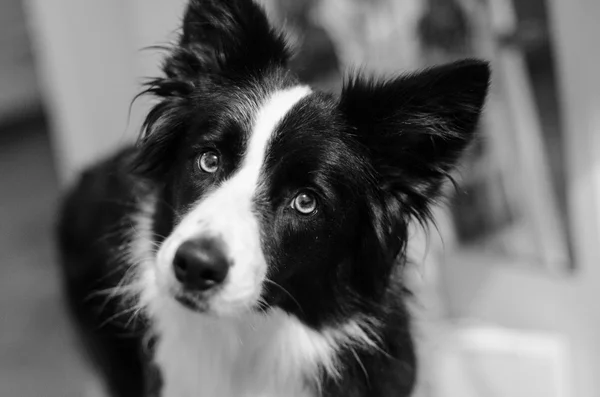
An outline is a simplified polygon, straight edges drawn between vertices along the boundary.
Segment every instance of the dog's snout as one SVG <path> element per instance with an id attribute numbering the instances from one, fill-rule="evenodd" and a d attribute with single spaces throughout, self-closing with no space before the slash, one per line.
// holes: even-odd
<path id="1" fill-rule="evenodd" d="M 224 252 L 224 247 L 220 240 L 213 238 L 204 238 L 196 240 L 188 240 L 181 244 L 177 250 L 173 261 L 174 271 L 177 280 L 183 284 L 187 289 L 204 291 L 222 283 L 228 274 L 229 264 Z"/>

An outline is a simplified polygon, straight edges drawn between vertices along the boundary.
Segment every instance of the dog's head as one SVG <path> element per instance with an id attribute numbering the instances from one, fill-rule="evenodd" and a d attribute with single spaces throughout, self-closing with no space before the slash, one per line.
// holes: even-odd
<path id="1" fill-rule="evenodd" d="M 312 325 L 378 303 L 388 287 L 394 265 L 403 254 L 407 237 L 407 225 L 411 218 L 425 219 L 432 202 L 438 197 L 443 182 L 473 137 L 488 86 L 489 72 L 487 64 L 479 61 L 463 61 L 391 79 L 376 79 L 357 75 L 347 80 L 340 96 L 317 92 L 299 82 L 285 66 L 290 56 L 283 36 L 271 27 L 261 9 L 250 0 L 191 0 L 186 12 L 181 37 L 163 64 L 164 76 L 151 82 L 148 91 L 161 99 L 147 117 L 136 166 L 160 188 L 153 226 L 160 246 L 153 272 L 160 293 L 176 299 L 195 310 L 224 316 L 276 306 Z"/>

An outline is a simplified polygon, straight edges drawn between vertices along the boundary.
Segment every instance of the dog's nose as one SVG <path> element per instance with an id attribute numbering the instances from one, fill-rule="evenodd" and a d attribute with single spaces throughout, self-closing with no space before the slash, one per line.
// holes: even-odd
<path id="1" fill-rule="evenodd" d="M 227 275 L 229 266 L 227 259 L 224 253 L 223 245 L 220 240 L 212 238 L 206 239 L 190 240 L 186 241 L 180 245 L 176 251 L 173 263 L 175 276 L 186 288 L 203 291 L 207 290 L 223 282 Z"/>

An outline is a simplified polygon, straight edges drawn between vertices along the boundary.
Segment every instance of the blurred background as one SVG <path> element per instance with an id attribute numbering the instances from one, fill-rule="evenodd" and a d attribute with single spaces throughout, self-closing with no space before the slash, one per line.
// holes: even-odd
<path id="1" fill-rule="evenodd" d="M 494 75 L 490 97 L 480 128 L 484 138 L 474 147 L 457 176 L 461 186 L 438 212 L 438 227 L 427 235 L 416 229 L 414 254 L 422 265 L 412 271 L 412 283 L 420 298 L 416 335 L 423 338 L 421 396 L 568 397 L 595 397 L 600 395 L 600 183 L 600 56 L 597 42 L 600 37 L 600 3 L 596 0 L 262 0 L 274 22 L 291 30 L 299 55 L 291 66 L 306 80 L 326 90 L 338 90 L 345 69 L 355 66 L 377 73 L 391 74 L 466 57 L 481 57 L 491 61 Z M 0 4 L 0 386 L 0 396 L 59 397 L 94 395 L 98 386 L 80 356 L 62 303 L 51 230 L 60 193 L 84 167 L 134 139 L 149 103 L 144 98 L 128 108 L 144 77 L 157 75 L 160 54 L 140 49 L 174 40 L 185 0 L 3 0 Z"/>

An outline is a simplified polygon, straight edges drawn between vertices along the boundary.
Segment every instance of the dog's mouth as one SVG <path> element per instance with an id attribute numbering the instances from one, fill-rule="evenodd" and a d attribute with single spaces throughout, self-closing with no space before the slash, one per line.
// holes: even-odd
<path id="1" fill-rule="evenodd" d="M 187 293 L 178 293 L 174 295 L 174 299 L 186 308 L 192 311 L 200 313 L 205 313 L 209 311 L 209 307 L 207 299 L 205 298 L 196 297 L 191 294 Z"/>
<path id="2" fill-rule="evenodd" d="M 217 317 L 226 316 L 224 317 L 236 316 L 244 312 L 250 312 L 267 313 L 271 307 L 267 303 L 261 300 L 252 305 L 249 305 L 243 308 L 243 309 L 239 307 L 233 310 L 224 310 L 213 302 L 214 294 L 197 293 L 186 291 L 172 291 L 171 294 L 172 298 L 187 309 L 195 313 L 206 315 L 212 315 Z"/>

